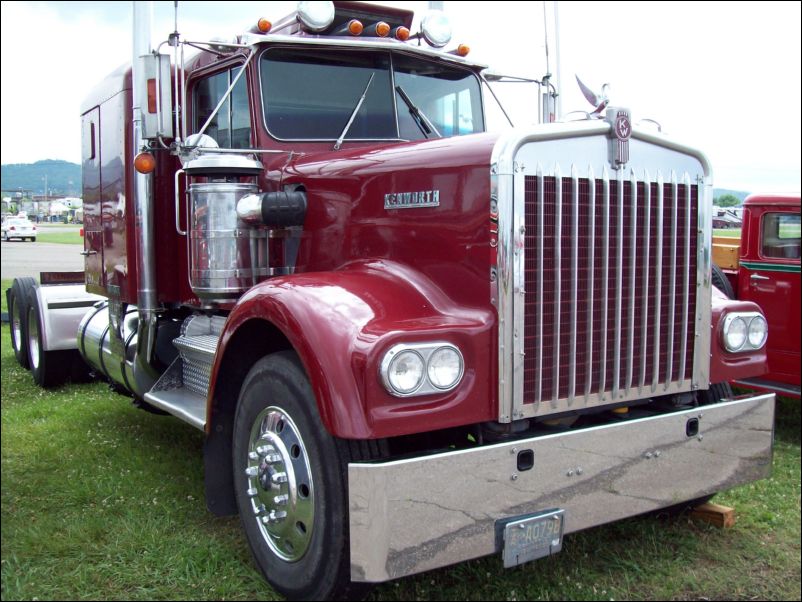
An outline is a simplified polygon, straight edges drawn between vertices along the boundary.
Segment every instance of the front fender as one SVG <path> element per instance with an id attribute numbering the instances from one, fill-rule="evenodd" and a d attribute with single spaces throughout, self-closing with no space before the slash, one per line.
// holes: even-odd
<path id="1" fill-rule="evenodd" d="M 490 420 L 494 418 L 495 345 L 496 314 L 488 300 L 487 307 L 459 307 L 430 280 L 410 267 L 389 261 L 365 261 L 351 264 L 339 271 L 299 274 L 272 279 L 254 287 L 240 299 L 230 315 L 221 337 L 212 372 L 209 400 L 213 399 L 219 370 L 234 335 L 254 320 L 266 321 L 281 332 L 301 359 L 317 400 L 319 412 L 325 427 L 334 436 L 351 439 L 379 438 L 439 429 Z M 446 340 L 462 351 L 466 369 L 461 383 L 451 392 L 403 399 L 389 395 L 379 380 L 379 368 L 383 354 L 395 344 Z"/>

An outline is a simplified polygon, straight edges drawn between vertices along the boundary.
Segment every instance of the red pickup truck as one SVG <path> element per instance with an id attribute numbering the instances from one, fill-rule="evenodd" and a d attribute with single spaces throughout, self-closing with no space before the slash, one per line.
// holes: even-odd
<path id="1" fill-rule="evenodd" d="M 801 304 L 800 267 L 800 194 L 752 194 L 744 202 L 743 227 L 740 240 L 722 236 L 713 236 L 713 284 L 729 297 L 756 302 L 762 309 L 768 322 L 768 337 L 767 346 L 769 373 L 761 377 L 737 382 L 752 388 L 773 390 L 785 395 L 800 398 L 800 308 Z M 750 336 L 746 324 L 744 337 Z"/>

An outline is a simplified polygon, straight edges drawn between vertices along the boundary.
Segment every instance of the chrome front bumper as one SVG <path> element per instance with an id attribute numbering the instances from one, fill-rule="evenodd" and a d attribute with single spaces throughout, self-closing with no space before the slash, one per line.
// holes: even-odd
<path id="1" fill-rule="evenodd" d="M 380 582 L 499 552 L 495 521 L 553 508 L 565 509 L 565 533 L 574 532 L 696 498 L 769 476 L 771 471 L 774 416 L 774 393 L 740 398 L 692 410 L 478 448 L 383 463 L 354 463 L 349 465 L 351 577 L 354 581 Z M 529 450 L 534 453 L 534 465 L 530 470 L 518 471 L 518 453 Z M 690 421 L 698 423 L 698 434 L 687 435 Z"/>

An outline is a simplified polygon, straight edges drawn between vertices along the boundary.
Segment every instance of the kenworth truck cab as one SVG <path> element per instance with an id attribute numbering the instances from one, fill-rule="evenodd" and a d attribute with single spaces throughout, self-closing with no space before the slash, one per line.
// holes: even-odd
<path id="1" fill-rule="evenodd" d="M 352 2 L 301 2 L 297 11 L 274 24 L 265 19 L 231 41 L 199 42 L 169 35 L 174 61 L 149 42 L 147 13 L 135 12 L 135 59 L 92 90 L 82 109 L 86 270 L 81 274 L 44 274 L 40 283 L 18 278 L 8 293 L 15 353 L 40 385 L 52 386 L 81 371 L 78 354 L 95 375 L 128 392 L 142 408 L 173 414 L 204 432 L 206 503 L 214 514 L 239 514 L 256 563 L 274 588 L 293 599 L 355 596 L 360 584 L 380 582 L 498 552 L 509 567 L 560 551 L 565 534 L 699 498 L 770 474 L 774 394 L 734 397 L 724 382 L 765 372 L 765 320 L 755 303 L 727 300 L 711 286 L 711 168 L 703 153 L 634 123 L 627 109 L 601 106 L 585 119 L 488 132 L 484 118 L 494 102 L 484 68 L 450 45 L 447 22 L 434 12 L 413 33 L 412 12 Z M 735 351 L 727 349 L 736 317 L 757 333 Z M 544 77 L 544 114 L 555 94 Z M 187 45 L 205 49 L 191 59 L 183 56 Z"/>

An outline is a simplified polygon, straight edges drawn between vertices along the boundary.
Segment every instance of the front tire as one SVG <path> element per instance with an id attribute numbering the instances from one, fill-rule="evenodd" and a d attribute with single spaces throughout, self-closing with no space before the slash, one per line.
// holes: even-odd
<path id="1" fill-rule="evenodd" d="M 235 492 L 242 524 L 256 563 L 271 585 L 288 598 L 321 600 L 352 597 L 357 593 L 350 579 L 350 569 L 347 480 L 348 447 L 330 435 L 322 425 L 312 388 L 296 355 L 291 352 L 280 352 L 267 356 L 256 363 L 247 375 L 241 390 L 234 423 L 233 463 Z"/>

